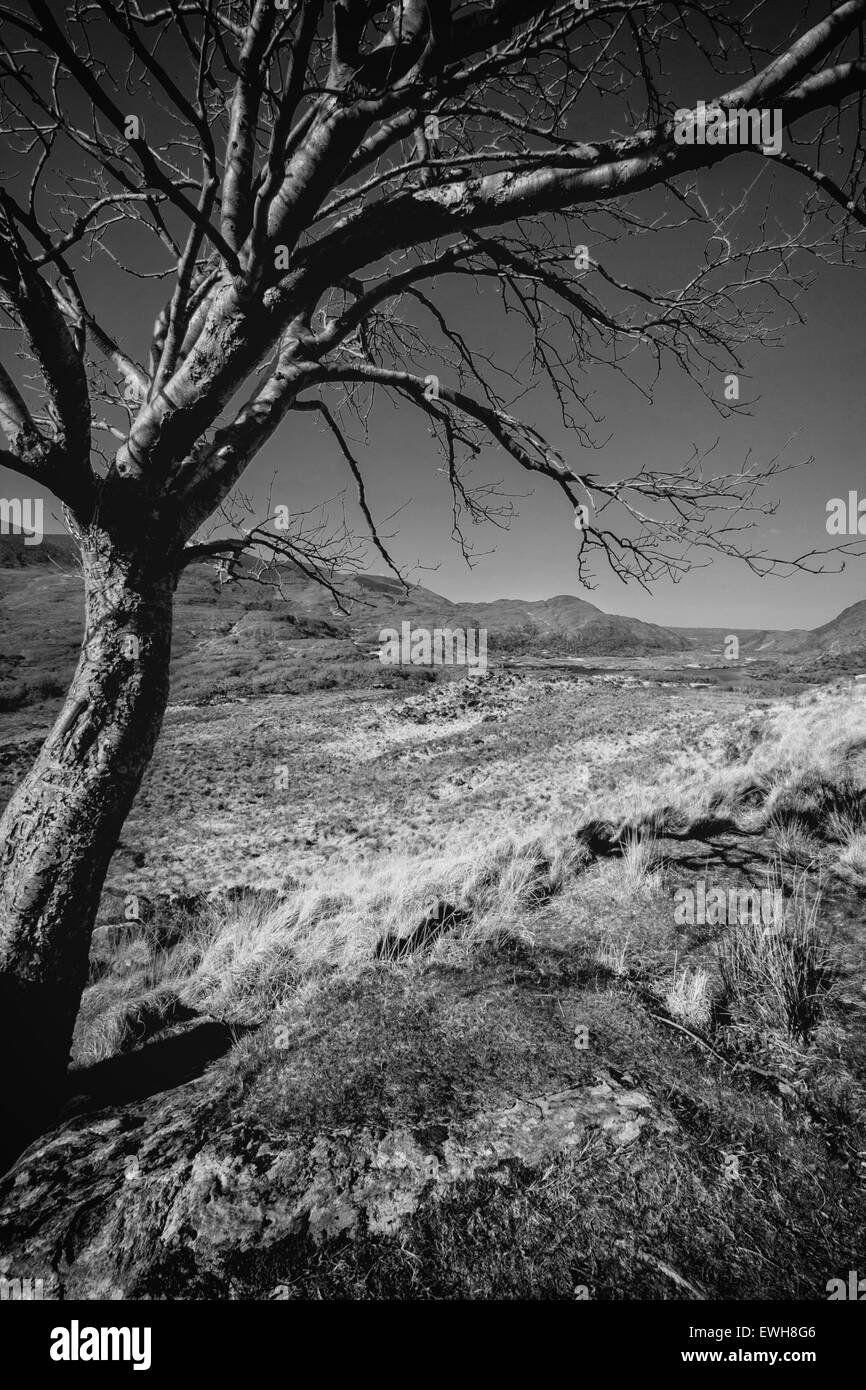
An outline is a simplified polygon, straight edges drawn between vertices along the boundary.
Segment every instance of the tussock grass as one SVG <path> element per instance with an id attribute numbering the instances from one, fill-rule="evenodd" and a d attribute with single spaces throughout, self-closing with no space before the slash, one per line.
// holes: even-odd
<path id="1" fill-rule="evenodd" d="M 805 773 L 829 783 L 843 783 L 849 779 L 849 765 L 860 750 L 866 749 L 866 704 L 860 692 L 846 685 L 820 690 L 793 702 L 780 702 L 769 711 L 766 731 L 754 750 L 747 765 L 750 770 L 772 774 L 777 780 L 793 780 Z"/>
<path id="2" fill-rule="evenodd" d="M 698 967 L 686 967 L 679 972 L 675 971 L 672 982 L 665 994 L 665 1004 L 671 1017 L 691 1027 L 705 1028 L 710 1019 L 712 1009 L 710 991 L 710 976 L 708 970 Z"/>
<path id="3" fill-rule="evenodd" d="M 767 827 L 770 836 L 777 852 L 783 859 L 790 860 L 799 865 L 810 866 L 816 865 L 820 851 L 805 824 L 794 816 L 782 815 L 771 819 Z"/>
<path id="4" fill-rule="evenodd" d="M 109 972 L 85 992 L 76 1048 L 77 1060 L 95 1061 L 134 1044 L 141 1001 L 152 996 L 176 1001 L 177 1006 L 234 1023 L 260 1023 L 297 989 L 337 973 L 349 977 L 371 964 L 378 954 L 385 962 L 401 959 L 400 945 L 438 914 L 443 932 L 438 958 L 467 955 L 490 943 L 531 942 L 531 913 L 586 864 L 590 855 L 581 838 L 561 833 L 547 838 L 513 836 L 477 844 L 460 859 L 393 856 L 372 866 L 363 860 L 345 865 L 325 884 L 308 884 L 282 895 L 275 891 L 235 893 L 208 903 L 193 917 L 181 942 L 169 950 L 157 950 L 147 929 L 122 947 Z"/>
<path id="5" fill-rule="evenodd" d="M 751 920 L 730 926 L 719 942 L 719 967 L 729 1007 L 734 1018 L 768 1033 L 781 1032 L 797 1043 L 806 1044 L 827 1009 L 836 981 L 829 935 L 819 921 L 820 885 L 814 889 L 805 873 L 794 880 L 793 891 L 785 901 L 781 920 L 769 927 Z"/>
<path id="6" fill-rule="evenodd" d="M 259 895 L 246 895 L 225 903 L 216 902 L 194 923 L 190 938 L 190 976 L 179 984 L 184 1000 L 201 1011 L 223 1017 L 275 1008 L 284 993 L 298 978 L 297 949 L 301 912 L 291 914 L 276 893 Z"/>
<path id="7" fill-rule="evenodd" d="M 596 948 L 594 957 L 598 964 L 615 976 L 621 977 L 627 975 L 629 968 L 629 956 L 631 945 L 631 937 L 627 936 L 621 940 L 617 940 L 613 933 L 607 931 L 602 937 Z"/>
<path id="8" fill-rule="evenodd" d="M 514 837 L 487 845 L 458 861 L 392 858 L 374 868 L 363 862 L 347 866 L 324 893 L 313 884 L 283 898 L 274 895 L 216 906 L 198 928 L 202 945 L 199 963 L 183 995 L 208 1012 L 221 1014 L 250 1002 L 268 1011 L 300 981 L 337 971 L 349 974 L 373 960 L 379 942 L 405 940 L 444 904 L 455 905 L 444 921 L 471 947 L 501 933 L 527 935 L 515 925 L 538 904 L 558 891 L 565 878 L 585 857 L 583 846 L 562 841 L 546 846 L 536 838 L 524 843 Z"/>
<path id="9" fill-rule="evenodd" d="M 106 973 L 96 983 L 85 990 L 77 1023 L 74 1053 L 76 1060 L 83 1064 L 91 1064 L 125 1051 L 143 1041 L 158 1028 L 160 1019 L 166 1019 L 177 996 L 174 984 L 186 975 L 185 964 L 193 958 L 185 945 L 169 951 L 160 946 L 153 931 L 144 925 L 138 934 L 119 946 Z"/>
<path id="10" fill-rule="evenodd" d="M 663 865 L 655 836 L 651 833 L 630 829 L 625 832 L 621 857 L 611 864 L 608 883 L 612 892 L 624 898 L 631 899 L 639 895 L 650 895 L 659 891 L 663 883 Z"/>
<path id="11" fill-rule="evenodd" d="M 725 745 L 728 764 L 699 757 L 692 766 L 667 771 L 653 788 L 630 786 L 622 790 L 608 808 L 607 815 L 619 814 L 624 824 L 659 833 L 728 825 L 746 832 L 769 830 L 792 859 L 802 863 L 812 862 L 819 847 L 811 841 L 847 842 L 853 833 L 866 829 L 866 703 L 860 690 L 844 683 L 747 713 Z"/>
<path id="12" fill-rule="evenodd" d="M 839 856 L 839 862 L 843 867 L 852 871 L 859 877 L 866 879 L 866 830 L 855 830 L 850 832 L 844 837 L 842 850 Z"/>
<path id="13" fill-rule="evenodd" d="M 260 1022 L 287 997 L 336 973 L 352 976 L 379 958 L 399 962 L 425 922 L 432 929 L 418 938 L 437 961 L 465 960 L 486 945 L 533 942 L 533 912 L 585 869 L 591 856 L 582 830 L 590 824 L 590 801 L 565 829 L 562 817 L 535 822 L 524 835 L 491 832 L 451 837 L 446 847 L 431 855 L 392 853 L 330 864 L 298 887 L 227 895 L 196 913 L 178 946 L 160 951 L 146 931 L 121 947 L 108 972 L 85 993 L 76 1055 L 92 1060 L 135 1044 L 142 1001 L 177 998 L 181 1006 L 231 1022 Z M 606 916 L 619 913 L 624 925 L 617 931 L 610 920 L 591 930 L 598 962 L 616 975 L 657 936 L 666 871 L 659 852 L 659 837 L 708 816 L 769 829 L 785 857 L 809 863 L 817 856 L 816 825 L 840 847 L 839 862 L 853 874 L 864 873 L 864 795 L 851 776 L 862 746 L 865 706 L 847 687 L 751 712 L 736 743 L 747 760 L 738 767 L 718 767 L 712 779 L 702 762 L 691 776 L 677 766 L 674 781 L 662 779 L 652 789 L 625 782 L 610 798 L 611 852 L 586 879 L 587 912 L 597 899 Z M 806 1037 L 821 1011 L 827 965 L 815 919 L 801 914 L 772 939 L 743 928 L 720 948 L 725 985 L 741 1012 Z M 672 1011 L 702 1012 L 700 975 L 681 975 L 671 984 Z"/>

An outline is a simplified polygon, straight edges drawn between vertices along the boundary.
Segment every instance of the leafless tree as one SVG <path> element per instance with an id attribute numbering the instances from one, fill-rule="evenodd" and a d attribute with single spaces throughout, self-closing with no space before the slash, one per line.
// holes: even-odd
<path id="1" fill-rule="evenodd" d="M 14 1145 L 47 1115 L 64 1077 L 102 880 L 159 733 L 168 693 L 173 591 L 190 558 L 235 559 L 246 546 L 275 544 L 325 578 L 326 559 L 261 523 L 238 535 L 212 527 L 253 457 L 295 411 L 315 411 L 344 462 L 374 546 L 392 566 L 344 427 L 348 411 L 367 419 L 376 391 L 413 405 L 441 446 L 458 542 L 464 523 L 502 516 L 495 494 L 472 485 L 468 464 L 491 441 L 527 470 L 550 478 L 585 521 L 578 538 L 583 579 L 598 558 L 639 583 L 682 572 L 701 552 L 735 554 L 761 573 L 780 562 L 751 543 L 762 484 L 785 468 L 778 460 L 715 475 L 698 459 L 613 480 L 576 470 L 513 403 L 535 379 L 547 383 L 582 454 L 600 442 L 585 389 L 589 366 L 634 374 L 642 389 L 667 362 L 688 372 L 721 405 L 718 374 L 736 372 L 750 341 L 775 341 L 799 311 L 811 257 L 847 262 L 863 234 L 864 0 L 847 0 L 833 8 L 758 0 L 394 0 L 72 0 L 13 0 L 0 6 L 0 64 L 7 177 L 0 201 L 0 295 L 19 356 L 0 370 L 0 420 L 8 440 L 0 461 L 59 499 L 82 552 L 87 620 L 78 668 L 60 716 L 0 824 L 0 1053 L 7 1061 L 2 1097 Z M 490 287 L 526 338 L 524 366 L 511 382 L 446 315 L 440 288 L 454 276 L 472 292 Z M 129 275 L 150 277 L 161 299 L 145 364 L 97 318 L 80 283 L 91 263 L 121 288 Z M 626 237 L 665 236 L 678 224 L 701 234 L 701 251 L 665 291 L 615 276 L 606 251 Z M 677 120 L 686 79 L 714 111 L 778 110 L 786 148 L 771 153 L 760 140 L 682 143 Z M 719 215 L 701 181 L 722 160 L 740 169 L 741 202 Z M 820 568 L 814 553 L 789 563 Z"/>

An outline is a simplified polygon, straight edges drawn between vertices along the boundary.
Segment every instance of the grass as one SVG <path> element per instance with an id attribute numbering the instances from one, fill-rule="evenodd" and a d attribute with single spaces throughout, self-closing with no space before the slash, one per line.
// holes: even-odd
<path id="1" fill-rule="evenodd" d="M 795 816 L 782 816 L 771 818 L 767 828 L 775 849 L 781 858 L 794 864 L 811 867 L 817 864 L 820 854 L 820 848 L 811 834 L 807 825 Z"/>
<path id="2" fill-rule="evenodd" d="M 665 994 L 665 1003 L 668 1011 L 672 1018 L 692 1027 L 702 1028 L 709 1022 L 712 1008 L 709 970 L 702 968 L 686 967 L 678 973 L 675 971 L 671 985 Z"/>
<path id="3" fill-rule="evenodd" d="M 595 951 L 595 960 L 607 971 L 615 976 L 624 976 L 628 974 L 630 949 L 631 942 L 629 936 L 619 941 L 612 933 L 607 933 L 602 938 Z"/>
<path id="4" fill-rule="evenodd" d="M 617 862 L 618 870 L 614 890 L 627 898 L 632 898 L 637 894 L 647 894 L 660 889 L 663 881 L 663 868 L 657 844 L 653 835 L 629 828 L 624 837 L 624 846 L 621 857 Z"/>
<path id="5" fill-rule="evenodd" d="M 501 1103 L 565 1085 L 588 1070 L 548 1000 L 527 990 L 516 1002 L 513 988 L 502 987 L 502 959 L 509 961 L 513 979 L 538 980 L 534 964 L 521 943 L 511 945 L 477 951 L 469 969 L 434 960 L 361 970 L 354 978 L 334 975 L 314 992 L 288 999 L 267 1026 L 238 1046 L 231 1061 L 245 1094 L 244 1112 L 272 1134 L 291 1129 L 312 1135 L 332 1127 L 366 1127 L 377 1133 L 401 1127 L 431 1131 Z"/>
<path id="6" fill-rule="evenodd" d="M 316 696 L 272 696 L 201 707 L 174 704 L 167 714 L 163 736 L 111 865 L 102 918 L 106 922 L 124 894 L 201 893 L 237 884 L 283 892 L 289 879 L 313 883 L 344 874 L 352 862 L 364 862 L 376 873 L 384 859 L 457 859 L 477 845 L 513 834 L 547 836 L 555 823 L 573 824 L 585 815 L 619 815 L 619 791 L 632 782 L 652 787 L 667 759 L 678 782 L 699 765 L 707 776 L 721 759 L 722 725 L 743 706 L 742 696 L 675 689 L 651 690 L 631 681 L 522 678 L 496 675 L 477 681 L 470 704 L 465 682 L 432 686 L 408 699 L 390 691 L 340 690 Z"/>
<path id="7" fill-rule="evenodd" d="M 454 1127 L 492 1109 L 611 1077 L 648 1095 L 657 1125 L 619 1153 L 601 1135 L 537 1168 L 503 1160 L 494 1173 L 426 1192 L 393 1238 L 359 1233 L 319 1244 L 302 1232 L 275 1246 L 227 1256 L 221 1273 L 181 1262 L 154 1265 L 152 1292 L 181 1296 L 318 1297 L 517 1297 L 672 1298 L 822 1297 L 825 1280 L 855 1265 L 863 1234 L 856 1184 L 866 1136 L 862 907 L 855 881 L 862 866 L 862 737 L 844 689 L 759 708 L 738 694 L 496 677 L 465 691 L 459 682 L 399 698 L 389 692 L 175 711 L 167 745 L 176 758 L 172 820 L 155 814 L 169 771 L 158 767 L 111 874 L 114 892 L 160 883 L 198 836 L 194 896 L 174 918 L 157 903 L 94 968 L 75 1039 L 80 1063 L 112 1056 L 197 1013 L 252 1028 L 215 1067 L 230 1080 L 232 1124 L 304 1161 L 323 1134 L 360 1146 L 407 1133 L 425 1153 L 437 1154 Z M 672 894 L 701 878 L 729 889 L 761 885 L 783 888 L 784 913 L 769 931 L 749 921 L 676 931 Z M 274 805 L 273 763 L 299 766 L 295 784 Z M 725 1179 L 728 1155 L 739 1155 L 741 1180 Z"/>
<path id="8" fill-rule="evenodd" d="M 391 859 L 372 872 L 366 864 L 351 864 L 324 889 L 317 885 L 302 886 L 286 894 L 247 891 L 218 897 L 198 907 L 177 945 L 162 950 L 156 943 L 155 925 L 147 926 L 125 942 L 106 974 L 101 974 L 85 993 L 73 1052 L 78 1061 L 94 1062 L 125 1048 L 140 1000 L 155 996 L 231 1023 L 259 1024 L 299 987 L 335 974 L 351 976 L 379 956 L 398 960 L 402 947 L 422 925 L 443 926 L 447 932 L 438 949 L 439 958 L 459 959 L 493 941 L 532 940 L 528 916 L 588 860 L 586 845 L 575 835 L 548 840 L 510 838 L 475 846 L 470 854 L 456 861 Z M 423 944 L 436 939 L 432 929 Z"/>
<path id="9" fill-rule="evenodd" d="M 839 862 L 844 868 L 849 869 L 860 878 L 866 879 L 866 830 L 852 830 L 842 837 L 842 847 L 839 857 Z"/>
<path id="10" fill-rule="evenodd" d="M 785 900 L 782 920 L 772 928 L 750 919 L 730 926 L 719 947 L 719 965 L 729 1008 L 735 1017 L 769 1032 L 784 1031 L 792 1041 L 806 1044 L 828 1008 L 836 980 L 830 937 L 819 921 L 820 888 L 811 888 L 805 874 L 794 882 L 792 894 Z"/>
<path id="11" fill-rule="evenodd" d="M 722 768 L 699 804 L 685 786 L 678 801 L 660 802 L 658 792 L 626 786 L 613 801 L 620 817 L 619 854 L 587 874 L 588 849 L 579 828 L 588 823 L 587 806 L 568 827 L 548 821 L 526 835 L 464 834 L 461 854 L 449 846 L 437 855 L 398 854 L 333 861 L 325 885 L 316 874 L 282 892 L 274 888 L 222 895 L 200 909 L 179 945 L 167 951 L 157 949 L 147 931 L 127 942 L 108 976 L 96 980 L 86 995 L 77 1041 L 77 1056 L 92 1059 L 107 1054 L 131 1035 L 127 1015 L 141 997 L 176 997 L 182 1005 L 230 1022 L 258 1023 L 304 983 L 360 970 L 378 955 L 397 961 L 420 940 L 441 961 L 461 962 L 488 943 L 533 942 L 532 914 L 566 885 L 584 879 L 584 900 L 596 895 L 603 912 L 628 915 L 629 929 L 618 924 L 596 933 L 596 960 L 614 976 L 625 975 L 635 959 L 646 965 L 667 948 L 652 923 L 661 914 L 667 875 L 659 844 L 668 824 L 704 818 L 712 805 L 717 820 L 743 806 L 751 787 L 754 824 L 764 823 L 773 846 L 785 858 L 814 863 L 817 853 L 800 820 L 784 819 L 777 808 L 795 801 L 801 814 L 833 801 L 824 834 L 846 836 L 839 861 L 857 871 L 859 801 L 845 779 L 853 739 L 839 693 L 802 702 L 785 721 L 771 708 L 745 740 L 746 763 L 738 769 Z M 807 1035 L 820 1011 L 825 955 L 815 917 L 800 912 L 774 937 L 745 929 L 724 941 L 719 958 L 724 988 L 737 1007 L 765 1021 L 783 1019 L 789 1036 Z M 672 1017 L 706 1019 L 709 982 L 705 966 L 684 969 L 663 991 Z M 406 710 L 425 727 L 431 708 L 448 710 L 448 720 L 460 719 L 463 697 L 458 686 L 410 701 Z M 831 710 L 837 731 L 836 743 L 815 736 L 815 706 Z M 491 692 L 472 686 L 470 708 L 489 709 Z M 535 688 L 532 680 L 519 691 L 518 708 Z M 713 744 L 730 747 L 731 739 L 718 733 Z M 834 767 L 841 784 L 824 781 Z M 585 693 L 570 686 L 579 703 Z M 807 743 L 817 761 L 808 764 Z"/>

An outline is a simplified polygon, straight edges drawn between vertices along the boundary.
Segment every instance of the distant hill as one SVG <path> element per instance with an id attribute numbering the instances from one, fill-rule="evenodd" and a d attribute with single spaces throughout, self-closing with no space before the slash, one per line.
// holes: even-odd
<path id="1" fill-rule="evenodd" d="M 815 631 L 774 631 L 662 626 L 606 612 L 581 597 L 560 594 L 546 600 L 499 599 L 487 602 L 453 602 L 420 585 L 406 591 L 395 576 L 361 575 L 342 578 L 345 612 L 340 611 L 332 595 L 292 564 L 279 566 L 279 589 L 249 581 L 221 585 L 211 564 L 189 566 L 178 585 L 173 650 L 173 698 L 198 700 L 243 689 L 253 693 L 300 688 L 294 681 L 333 686 L 349 678 L 350 668 L 366 664 L 382 629 L 408 621 L 417 627 L 486 627 L 490 653 L 633 657 L 669 653 L 722 653 L 725 638 L 733 631 L 741 640 L 741 655 L 798 662 L 863 655 L 866 666 L 866 599 L 855 604 Z M 48 535 L 39 546 L 25 546 L 20 536 L 0 536 L 0 709 L 12 710 L 64 692 L 77 655 L 82 619 L 82 591 L 77 546 L 70 536 Z"/>
<path id="2" fill-rule="evenodd" d="M 770 634 L 764 649 L 771 653 L 784 652 L 815 655 L 822 653 L 833 656 L 838 656 L 866 650 L 866 600 L 862 600 L 850 606 L 829 622 L 811 631 Z"/>
<path id="3" fill-rule="evenodd" d="M 672 630 L 631 618 L 607 614 L 587 601 L 572 595 L 559 595 L 547 600 L 500 599 L 487 602 L 454 602 L 417 585 L 406 593 L 396 578 L 381 576 L 359 576 L 347 586 L 353 598 L 347 622 L 354 635 L 375 641 L 382 626 L 395 626 L 407 619 L 417 626 L 463 628 L 470 626 L 486 628 L 490 637 L 522 636 L 528 646 L 552 648 L 571 642 L 584 654 L 641 654 L 689 649 L 690 643 Z"/>
<path id="4" fill-rule="evenodd" d="M 798 657 L 849 656 L 866 652 L 866 600 L 862 600 L 846 608 L 836 618 L 813 630 L 796 629 L 783 631 L 722 629 L 680 628 L 673 629 L 699 646 L 706 641 L 711 650 L 722 648 L 726 635 L 733 634 L 740 638 L 742 652 L 750 656 L 772 658 L 786 656 Z"/>
<path id="5" fill-rule="evenodd" d="M 27 545 L 19 534 L 0 535 L 0 569 L 40 568 L 52 565 L 67 569 L 79 567 L 77 543 L 70 535 L 46 534 L 38 545 Z"/>

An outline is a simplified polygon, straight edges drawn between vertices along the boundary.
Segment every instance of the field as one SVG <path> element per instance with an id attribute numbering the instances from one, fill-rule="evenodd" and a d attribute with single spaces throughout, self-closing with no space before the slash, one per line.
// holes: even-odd
<path id="1" fill-rule="evenodd" d="M 425 682 L 415 691 L 384 689 L 375 661 L 347 688 L 320 677 L 328 662 L 317 647 L 319 689 L 175 704 L 108 877 L 75 1044 L 70 1100 L 62 1128 L 33 1147 L 17 1197 L 1 1214 L 19 1266 L 50 1267 L 64 1296 L 287 1297 L 825 1298 L 827 1282 L 854 1269 L 863 1246 L 864 990 L 863 895 L 866 888 L 866 692 L 850 679 L 770 701 L 752 681 L 730 689 L 628 663 L 600 671 L 491 669 L 486 676 Z M 683 920 L 676 904 L 717 890 L 778 893 L 778 914 Z M 6 778 L 24 759 L 51 707 L 32 705 L 7 716 Z M 88 1220 L 67 1232 L 70 1185 Z"/>

